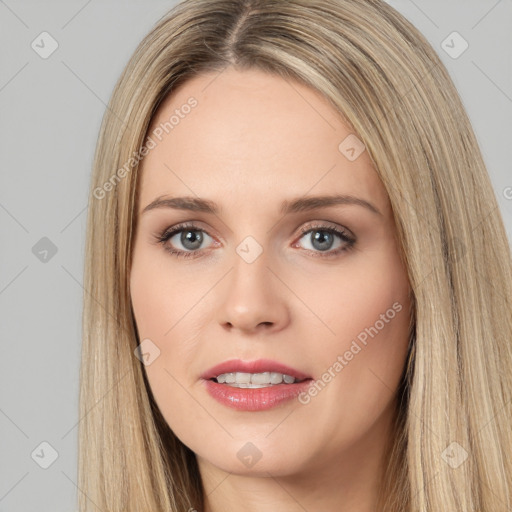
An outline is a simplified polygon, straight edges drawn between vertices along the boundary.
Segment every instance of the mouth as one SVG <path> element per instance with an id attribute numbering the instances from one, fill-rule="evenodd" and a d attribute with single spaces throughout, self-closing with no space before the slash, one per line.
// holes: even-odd
<path id="1" fill-rule="evenodd" d="M 310 385 L 312 377 L 300 371 L 275 361 L 267 360 L 261 360 L 246 362 L 239 360 L 230 360 L 214 367 L 200 376 L 205 382 L 208 393 L 219 402 L 231 408 L 248 411 L 260 411 L 269 409 L 295 398 Z"/>
<path id="2" fill-rule="evenodd" d="M 311 376 L 294 368 L 279 362 L 267 359 L 262 359 L 251 361 L 243 361 L 239 359 L 232 359 L 219 364 L 204 372 L 201 376 L 204 380 L 214 380 L 219 383 L 232 385 L 233 384 L 246 384 L 258 386 L 265 386 L 281 384 L 281 383 L 290 384 L 303 381 L 311 378 Z"/>

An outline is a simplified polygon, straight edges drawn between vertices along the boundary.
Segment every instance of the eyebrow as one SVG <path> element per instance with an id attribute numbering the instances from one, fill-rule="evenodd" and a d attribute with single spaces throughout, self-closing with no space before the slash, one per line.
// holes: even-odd
<path id="1" fill-rule="evenodd" d="M 318 209 L 338 205 L 355 205 L 363 207 L 378 215 L 384 215 L 373 204 L 363 199 L 348 195 L 325 195 L 323 196 L 314 196 L 297 198 L 290 201 L 284 201 L 281 205 L 280 211 L 283 215 Z M 150 210 L 161 208 L 167 208 L 207 213 L 215 215 L 219 214 L 221 210 L 217 204 L 210 200 L 190 196 L 182 197 L 174 197 L 160 196 L 154 200 L 142 210 L 141 215 Z"/>

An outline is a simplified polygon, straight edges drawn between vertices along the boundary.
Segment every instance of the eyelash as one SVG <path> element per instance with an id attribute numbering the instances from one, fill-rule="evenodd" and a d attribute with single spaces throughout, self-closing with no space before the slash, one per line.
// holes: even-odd
<path id="1" fill-rule="evenodd" d="M 329 226 L 323 225 L 309 225 L 300 229 L 301 236 L 299 240 L 306 234 L 316 231 L 321 231 L 336 235 L 341 238 L 345 245 L 335 250 L 325 252 L 306 250 L 311 253 L 315 257 L 331 258 L 350 250 L 355 246 L 356 239 L 348 235 L 346 231 Z M 170 229 L 166 229 L 161 233 L 155 235 L 157 242 L 163 245 L 165 251 L 179 258 L 194 258 L 200 256 L 201 250 L 189 251 L 185 251 L 173 249 L 166 245 L 166 242 L 175 235 L 183 231 L 196 231 L 205 233 L 210 236 L 206 231 L 191 223 L 182 223 Z"/>

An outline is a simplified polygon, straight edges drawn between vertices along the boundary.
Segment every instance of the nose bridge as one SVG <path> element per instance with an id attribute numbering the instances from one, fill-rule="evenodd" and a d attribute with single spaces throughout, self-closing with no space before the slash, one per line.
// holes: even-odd
<path id="1" fill-rule="evenodd" d="M 233 262 L 233 269 L 230 279 L 230 292 L 237 295 L 246 302 L 251 297 L 243 298 L 246 293 L 253 297 L 256 300 L 262 294 L 269 290 L 268 281 L 271 273 L 268 269 L 269 264 L 268 249 L 263 247 L 254 237 L 248 236 L 236 247 Z"/>

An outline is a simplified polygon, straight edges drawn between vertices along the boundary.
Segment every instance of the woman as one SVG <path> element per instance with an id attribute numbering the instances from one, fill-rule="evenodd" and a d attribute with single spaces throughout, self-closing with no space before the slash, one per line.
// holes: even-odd
<path id="1" fill-rule="evenodd" d="M 79 468 L 80 509 L 176 511 L 274 510 L 505 511 L 512 507 L 511 429 L 512 371 L 512 270 L 508 241 L 477 142 L 454 85 L 433 49 L 418 31 L 390 6 L 378 0 L 251 1 L 223 0 L 184 0 L 160 21 L 139 46 L 116 86 L 101 129 L 92 178 L 86 253 Z"/>

